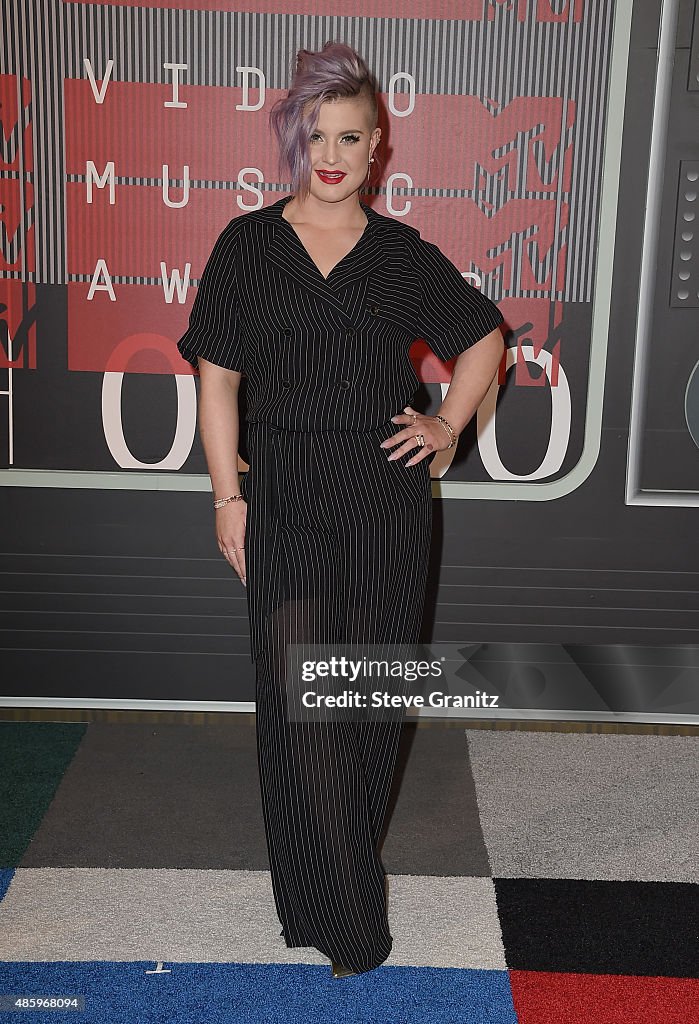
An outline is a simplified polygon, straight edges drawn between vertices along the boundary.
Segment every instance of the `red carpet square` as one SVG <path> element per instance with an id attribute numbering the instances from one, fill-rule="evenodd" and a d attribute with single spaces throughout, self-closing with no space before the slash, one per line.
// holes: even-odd
<path id="1" fill-rule="evenodd" d="M 571 974 L 519 971 L 510 971 L 510 978 L 513 1000 L 519 1024 L 697 1024 L 699 1002 L 699 980 L 690 978 L 683 979 L 616 975 Z"/>

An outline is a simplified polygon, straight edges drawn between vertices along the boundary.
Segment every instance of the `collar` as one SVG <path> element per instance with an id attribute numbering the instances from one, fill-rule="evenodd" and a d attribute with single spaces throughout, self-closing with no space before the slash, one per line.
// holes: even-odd
<path id="1" fill-rule="evenodd" d="M 292 224 L 282 217 L 282 211 L 293 196 L 289 194 L 256 212 L 272 222 L 274 229 L 265 247 L 265 256 L 283 272 L 297 281 L 300 285 L 347 313 L 347 307 L 338 294 L 349 285 L 368 277 L 371 271 L 385 260 L 385 252 L 380 242 L 382 216 L 360 200 L 360 204 L 367 218 L 367 223 L 363 233 L 350 251 L 331 271 L 327 278 L 323 277 L 301 241 Z"/>
<path id="2" fill-rule="evenodd" d="M 284 208 L 293 197 L 293 194 L 289 193 L 282 196 L 274 202 L 254 212 L 253 215 L 258 215 L 275 220 L 280 220 L 287 224 L 290 223 L 282 217 L 282 212 Z M 359 204 L 367 216 L 367 222 L 373 222 L 376 226 L 382 221 L 387 219 L 380 214 L 367 204 L 360 199 Z"/>

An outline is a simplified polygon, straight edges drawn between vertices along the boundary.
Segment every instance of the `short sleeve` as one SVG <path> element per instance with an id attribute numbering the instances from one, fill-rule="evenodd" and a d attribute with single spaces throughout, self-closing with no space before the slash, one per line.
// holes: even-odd
<path id="1" fill-rule="evenodd" d="M 236 270 L 240 228 L 234 217 L 223 230 L 216 241 L 200 278 L 190 315 L 188 328 L 177 343 L 177 348 L 184 358 L 197 368 L 199 356 L 222 367 L 238 371 L 244 371 L 244 345 L 240 326 L 236 279 Z"/>
<path id="2" fill-rule="evenodd" d="M 504 321 L 504 317 L 496 304 L 462 276 L 459 270 L 440 249 L 437 245 L 418 236 L 414 241 L 414 265 L 421 282 L 421 301 L 417 337 L 423 338 L 435 354 L 443 361 L 448 361 L 490 333 Z"/>

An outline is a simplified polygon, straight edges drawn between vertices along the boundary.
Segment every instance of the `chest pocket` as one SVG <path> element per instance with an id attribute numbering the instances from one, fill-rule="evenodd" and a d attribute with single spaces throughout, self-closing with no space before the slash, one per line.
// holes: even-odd
<path id="1" fill-rule="evenodd" d="M 366 293 L 365 310 L 372 326 L 393 328 L 403 335 L 408 335 L 412 338 L 416 337 L 421 303 L 421 286 L 420 279 L 411 268 L 390 265 L 385 271 L 380 271 L 372 276 Z"/>

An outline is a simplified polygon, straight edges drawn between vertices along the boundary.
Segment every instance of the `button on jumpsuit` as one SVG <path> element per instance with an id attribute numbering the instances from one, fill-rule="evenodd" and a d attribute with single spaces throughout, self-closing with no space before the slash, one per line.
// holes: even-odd
<path id="1" fill-rule="evenodd" d="M 262 804 L 274 899 L 287 947 L 310 946 L 360 973 L 384 963 L 391 950 L 383 866 L 377 849 L 397 754 L 402 714 L 358 721 L 293 721 L 286 710 L 287 643 L 416 644 L 424 605 L 432 516 L 429 458 L 406 467 L 414 451 L 390 462 L 380 444 L 403 427 L 390 420 L 412 401 L 419 384 L 408 355 L 413 341 L 422 337 L 440 359 L 448 360 L 493 331 L 504 319 L 496 304 L 466 281 L 452 262 L 413 227 L 361 205 L 368 222 L 357 244 L 324 278 L 282 212 L 290 194 L 267 206 L 233 218 L 219 235 L 200 279 L 187 330 L 177 344 L 181 355 L 196 367 L 198 356 L 245 374 L 249 468 L 240 485 L 247 502 L 246 563 L 251 656 L 256 666 L 256 729 Z"/>

